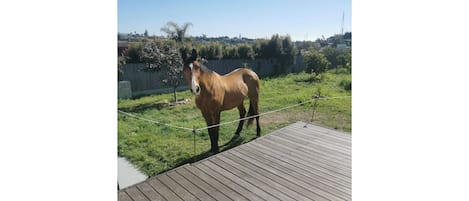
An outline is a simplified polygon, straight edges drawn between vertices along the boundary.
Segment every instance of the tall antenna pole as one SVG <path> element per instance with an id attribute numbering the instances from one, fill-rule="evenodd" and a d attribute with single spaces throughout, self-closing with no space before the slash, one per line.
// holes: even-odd
<path id="1" fill-rule="evenodd" d="M 344 10 L 343 13 L 342 18 L 341 31 L 341 35 L 345 34 L 344 33 L 343 30 L 344 32 Z"/>

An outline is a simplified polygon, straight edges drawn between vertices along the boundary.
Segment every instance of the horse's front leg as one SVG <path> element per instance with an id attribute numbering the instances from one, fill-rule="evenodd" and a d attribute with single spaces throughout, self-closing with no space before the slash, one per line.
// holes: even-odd
<path id="1" fill-rule="evenodd" d="M 218 127 L 213 127 L 215 128 L 209 128 L 208 131 L 210 136 L 211 144 L 211 152 L 213 153 L 217 153 L 219 152 L 218 141 L 218 135 L 219 135 L 218 131 Z"/>
<path id="2" fill-rule="evenodd" d="M 211 152 L 214 153 L 218 153 L 219 151 L 218 143 L 219 133 L 219 126 L 214 127 L 208 128 L 208 132 L 210 137 L 211 145 Z M 211 126 L 216 125 L 220 123 L 220 112 L 215 112 L 217 113 L 207 114 L 209 116 L 205 118 L 207 122 L 207 126 Z"/>

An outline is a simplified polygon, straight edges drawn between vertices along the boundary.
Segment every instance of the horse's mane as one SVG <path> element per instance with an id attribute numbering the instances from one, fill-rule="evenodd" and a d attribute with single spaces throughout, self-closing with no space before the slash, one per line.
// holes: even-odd
<path id="1" fill-rule="evenodd" d="M 210 74 L 214 72 L 206 66 L 205 63 L 208 63 L 208 61 L 204 59 L 198 59 L 198 63 L 201 69 L 204 73 L 207 73 Z"/>

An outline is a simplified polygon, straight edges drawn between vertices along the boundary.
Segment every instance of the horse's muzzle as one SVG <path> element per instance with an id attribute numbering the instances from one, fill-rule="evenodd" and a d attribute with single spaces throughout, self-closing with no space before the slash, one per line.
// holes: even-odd
<path id="1" fill-rule="evenodd" d="M 200 95 L 201 90 L 200 86 L 196 86 L 194 87 L 195 89 L 190 88 L 190 90 L 193 94 L 197 96 Z"/>

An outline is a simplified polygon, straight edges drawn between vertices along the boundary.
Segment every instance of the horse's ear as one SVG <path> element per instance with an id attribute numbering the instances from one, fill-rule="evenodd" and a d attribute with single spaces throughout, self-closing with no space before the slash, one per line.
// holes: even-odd
<path id="1" fill-rule="evenodd" d="M 185 49 L 181 49 L 180 51 L 181 55 L 183 61 L 185 62 L 187 58 L 187 54 Z"/>
<path id="2" fill-rule="evenodd" d="M 196 49 L 192 49 L 192 53 L 191 57 L 193 60 L 191 61 L 195 61 L 197 58 L 197 53 Z"/>

